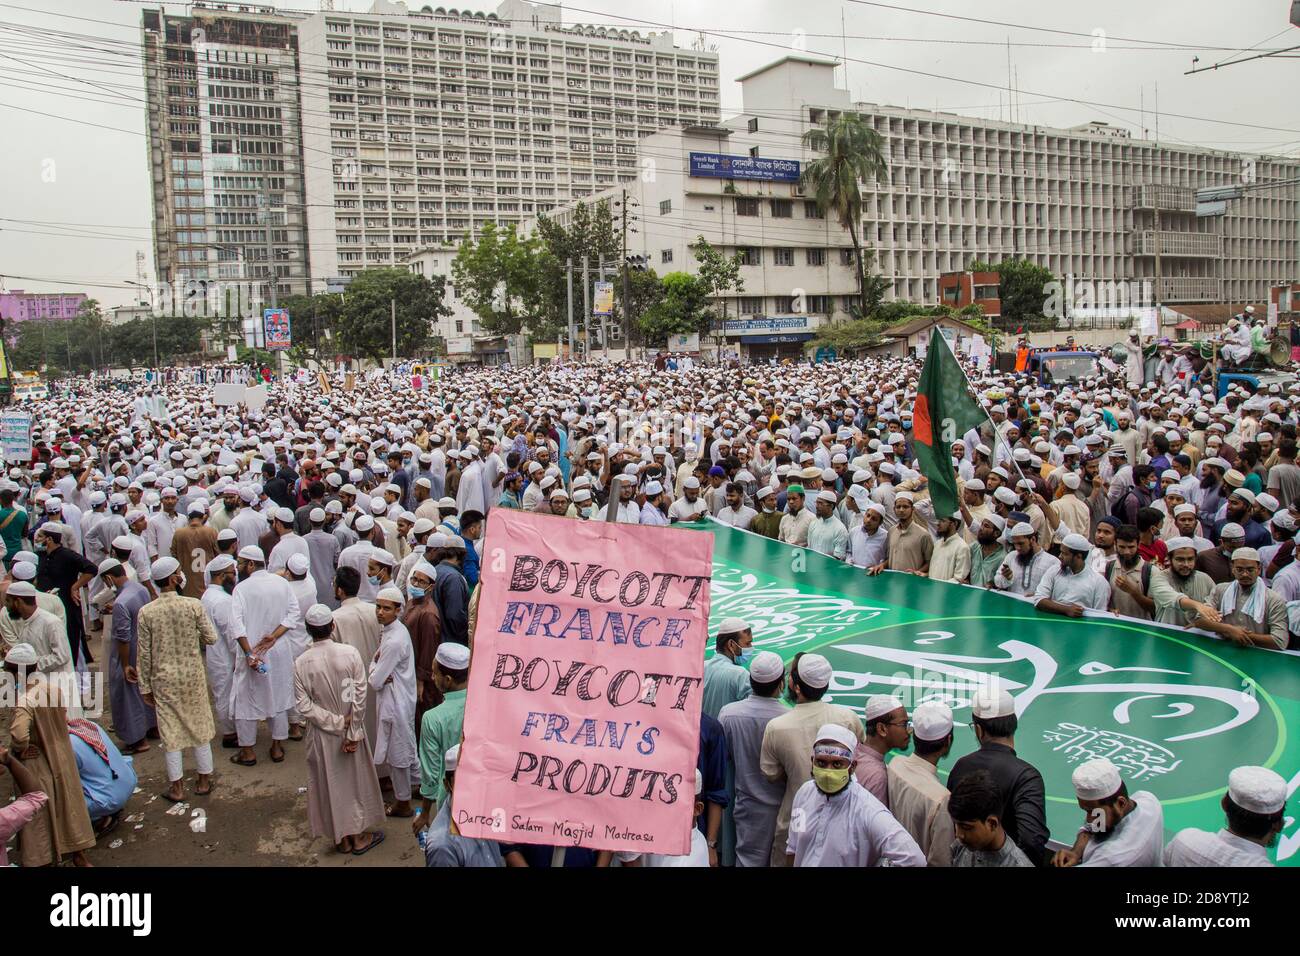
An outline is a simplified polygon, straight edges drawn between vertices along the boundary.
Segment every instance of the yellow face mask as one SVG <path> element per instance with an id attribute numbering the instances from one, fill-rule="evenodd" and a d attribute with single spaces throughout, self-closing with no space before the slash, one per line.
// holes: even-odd
<path id="1" fill-rule="evenodd" d="M 846 767 L 841 769 L 813 767 L 812 775 L 816 785 L 821 791 L 827 794 L 834 794 L 844 789 L 849 784 L 850 770 Z"/>

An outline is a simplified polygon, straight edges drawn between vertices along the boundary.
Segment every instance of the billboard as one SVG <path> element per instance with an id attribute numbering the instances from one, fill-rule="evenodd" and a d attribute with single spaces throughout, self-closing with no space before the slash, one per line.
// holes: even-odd
<path id="1" fill-rule="evenodd" d="M 614 287 L 612 282 L 606 281 L 596 281 L 594 285 L 592 316 L 611 316 L 613 312 Z"/>
<path id="2" fill-rule="evenodd" d="M 289 312 L 282 309 L 265 309 L 263 315 L 265 349 L 270 350 L 288 350 L 291 345 L 291 328 Z"/>
<path id="3" fill-rule="evenodd" d="M 689 176 L 697 177 L 754 180 L 796 183 L 800 177 L 800 161 L 759 157 L 741 156 L 716 153 L 690 152 L 689 157 Z"/>

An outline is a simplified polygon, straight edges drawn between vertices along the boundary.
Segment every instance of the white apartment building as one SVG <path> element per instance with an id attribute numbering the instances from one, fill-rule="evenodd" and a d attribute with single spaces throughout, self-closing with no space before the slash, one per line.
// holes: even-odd
<path id="1" fill-rule="evenodd" d="M 512 224 L 635 177 L 638 140 L 668 126 L 719 121 L 718 60 L 715 52 L 675 49 L 671 34 L 562 24 L 560 6 L 505 0 L 490 14 L 427 7 L 409 11 L 404 4 L 377 0 L 369 14 L 323 11 L 298 22 L 309 252 L 315 277 L 347 277 L 365 268 L 396 265 L 417 249 L 454 243 L 488 223 Z"/>
<path id="2" fill-rule="evenodd" d="M 307 292 L 309 272 L 305 230 L 295 23 L 269 8 L 194 2 L 188 16 L 177 16 L 160 9 L 143 9 L 141 22 L 149 150 L 153 192 L 153 228 L 156 276 L 161 284 L 191 281 L 255 281 L 263 285 L 268 299 L 273 271 L 278 295 Z"/>
<path id="3" fill-rule="evenodd" d="M 482 334 L 480 319 L 457 294 L 454 284 L 451 279 L 451 265 L 457 251 L 454 245 L 419 249 L 404 257 L 400 264 L 412 273 L 443 284 L 444 288 L 443 304 L 453 313 L 449 316 L 439 316 L 433 333 L 446 341 L 449 353 L 472 353 L 472 337 Z"/>

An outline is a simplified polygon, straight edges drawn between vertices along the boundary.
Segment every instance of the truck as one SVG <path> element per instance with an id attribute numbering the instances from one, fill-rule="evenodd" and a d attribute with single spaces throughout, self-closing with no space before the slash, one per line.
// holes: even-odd
<path id="1" fill-rule="evenodd" d="M 18 402 L 43 401 L 49 397 L 49 390 L 37 371 L 18 371 L 13 378 L 13 401 Z"/>
<path id="2" fill-rule="evenodd" d="M 1089 351 L 1042 351 L 1033 353 L 1029 356 L 1027 370 L 1038 381 L 1043 385 L 1061 384 L 1078 382 L 1082 380 L 1101 378 L 1104 374 L 1099 363 L 1100 353 Z"/>

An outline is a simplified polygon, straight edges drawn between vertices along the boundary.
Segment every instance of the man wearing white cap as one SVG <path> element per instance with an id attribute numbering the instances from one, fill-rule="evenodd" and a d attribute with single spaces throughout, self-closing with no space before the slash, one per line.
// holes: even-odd
<path id="1" fill-rule="evenodd" d="M 914 841 L 883 804 L 853 778 L 854 761 L 852 755 L 858 738 L 852 731 L 838 724 L 825 724 L 815 732 L 811 749 L 810 779 L 801 786 L 794 799 L 789 832 L 785 848 L 787 865 L 799 867 L 867 867 L 883 865 L 924 867 L 927 859 Z"/>
<path id="2" fill-rule="evenodd" d="M 504 865 L 499 844 L 495 841 L 470 838 L 451 831 L 451 794 L 454 788 L 456 770 L 458 766 L 460 747 L 458 742 L 443 755 L 442 764 L 444 772 L 443 785 L 447 798 L 442 800 L 436 814 L 428 827 L 425 839 L 425 852 L 426 866 L 432 868 L 496 868 Z"/>
<path id="3" fill-rule="evenodd" d="M 1191 538 L 1179 536 L 1168 539 L 1169 568 L 1165 570 L 1153 569 L 1148 594 L 1154 602 L 1154 621 L 1181 627 L 1189 626 L 1200 615 L 1215 623 L 1222 619 L 1216 608 L 1208 602 L 1215 586 L 1213 580 L 1204 572 L 1196 569 L 1197 548 Z"/>
<path id="4" fill-rule="evenodd" d="M 138 613 L 151 600 L 148 592 L 138 583 L 128 579 L 124 566 L 113 559 L 105 559 L 100 577 L 114 592 L 110 631 L 106 636 L 105 652 L 109 655 L 108 666 L 109 699 L 115 733 L 124 745 L 124 751 L 129 754 L 142 753 L 150 749 L 145 737 L 158 737 L 157 720 L 153 710 L 142 700 L 138 682 Z"/>
<path id="5" fill-rule="evenodd" d="M 138 673 L 140 694 L 146 703 L 155 708 L 170 788 L 161 795 L 173 803 L 184 799 L 182 751 L 192 749 L 197 771 L 194 796 L 205 796 L 211 792 L 212 755 L 210 743 L 215 731 L 202 648 L 216 643 L 219 638 L 200 601 L 180 594 L 184 576 L 177 561 L 169 556 L 154 562 L 150 573 L 159 593 L 158 599 L 143 606 L 138 613 Z"/>
<path id="6" fill-rule="evenodd" d="M 306 741 L 308 819 L 314 836 L 328 836 L 338 852 L 359 855 L 383 840 L 383 832 L 371 830 L 383 822 L 383 802 L 364 723 L 368 686 L 365 665 L 355 648 L 332 640 L 333 624 L 329 607 L 314 603 L 305 613 L 305 627 L 312 643 L 293 664 L 295 709 L 305 717 L 309 728 Z"/>
<path id="7" fill-rule="evenodd" d="M 311 577 L 316 586 L 316 602 L 324 604 L 332 609 L 338 607 L 334 594 L 333 576 L 342 548 L 337 536 L 325 530 L 327 516 L 323 508 L 315 507 L 308 512 L 309 529 L 303 537 L 309 557 Z"/>
<path id="8" fill-rule="evenodd" d="M 222 553 L 209 561 L 202 575 L 207 582 L 200 601 L 218 633 L 218 641 L 207 649 L 204 659 L 213 701 L 214 715 L 218 732 L 222 735 L 222 748 L 232 749 L 237 746 L 235 726 L 231 713 L 231 692 L 239 656 L 232 623 L 232 594 L 237 582 L 236 560 Z"/>
<path id="9" fill-rule="evenodd" d="M 833 671 L 828 660 L 820 654 L 800 652 L 791 663 L 787 684 L 789 697 L 794 703 L 794 708 L 772 720 L 765 728 L 760 753 L 760 770 L 770 782 L 784 784 L 785 790 L 778 816 L 771 860 L 773 866 L 786 865 L 786 844 L 791 824 L 791 810 L 796 793 L 811 777 L 809 754 L 818 732 L 826 724 L 833 723 L 850 730 L 856 742 L 865 739 L 861 721 L 849 707 L 821 700 L 829 688 Z"/>
<path id="10" fill-rule="evenodd" d="M 888 530 L 884 527 L 885 509 L 883 505 L 871 501 L 863 508 L 861 522 L 849 531 L 848 563 L 861 568 L 871 568 L 883 563 L 887 557 L 888 539 Z"/>
<path id="11" fill-rule="evenodd" d="M 0 619 L 0 653 L 6 653 L 13 647 L 24 643 L 32 648 L 36 656 L 33 668 L 39 672 L 54 675 L 64 675 L 66 694 L 70 694 L 75 685 L 70 676 L 75 672 L 65 624 L 48 607 L 50 600 L 63 611 L 62 604 L 57 597 L 40 592 L 32 585 L 30 572 L 35 566 L 24 562 L 14 562 L 15 578 L 19 572 L 27 575 L 24 579 L 12 581 L 5 592 L 4 601 L 6 612 Z M 43 596 L 47 606 L 42 606 Z"/>
<path id="12" fill-rule="evenodd" d="M 431 824 L 435 807 L 440 809 L 447 795 L 443 787 L 445 770 L 442 759 L 448 750 L 459 743 L 462 733 L 470 660 L 470 648 L 461 644 L 447 642 L 439 645 L 434 655 L 432 680 L 436 686 L 441 702 L 424 713 L 421 720 L 418 745 L 420 770 L 420 794 L 422 798 L 422 811 L 413 824 L 416 831 Z"/>
<path id="13" fill-rule="evenodd" d="M 671 502 L 670 497 L 659 481 L 651 480 L 644 487 L 645 501 L 641 510 L 640 524 L 654 526 L 667 526 L 671 523 L 668 513 Z"/>
<path id="14" fill-rule="evenodd" d="M 899 698 L 885 694 L 877 694 L 869 697 L 864 706 L 865 728 L 865 740 L 857 745 L 854 753 L 855 777 L 859 783 L 888 808 L 889 796 L 885 757 L 892 751 L 906 750 L 910 740 L 910 723 L 905 706 Z"/>
<path id="15" fill-rule="evenodd" d="M 1267 849 L 1275 845 L 1286 821 L 1287 781 L 1275 771 L 1259 766 L 1242 766 L 1229 773 L 1227 791 L 1221 800 L 1226 826 L 1215 833 L 1193 828 L 1183 829 L 1165 846 L 1162 859 L 1165 866 L 1182 867 L 1267 867 L 1275 865 L 1269 860 Z"/>
<path id="16" fill-rule="evenodd" d="M 894 511 L 898 522 L 889 530 L 886 565 L 889 570 L 910 572 L 923 576 L 927 575 L 934 546 L 934 541 L 924 521 L 917 520 L 913 493 L 904 491 L 894 495 Z M 877 565 L 870 573 L 878 573 L 885 568 Z"/>
<path id="17" fill-rule="evenodd" d="M 807 532 L 809 548 L 838 560 L 843 560 L 847 557 L 848 543 L 848 530 L 835 514 L 835 510 L 838 500 L 836 494 L 829 490 L 823 490 L 817 493 L 815 500 L 815 517 L 808 527 Z"/>
<path id="18" fill-rule="evenodd" d="M 960 512 L 952 515 L 937 516 L 935 542 L 931 556 L 928 574 L 929 579 L 953 583 L 963 583 L 969 578 L 971 554 L 970 546 L 959 533 L 963 523 Z"/>
<path id="19" fill-rule="evenodd" d="M 1062 545 L 1058 573 L 1043 576 L 1034 594 L 1034 604 L 1039 610 L 1076 618 L 1082 617 L 1085 609 L 1100 611 L 1106 610 L 1111 600 L 1111 588 L 1108 582 L 1087 563 L 1093 545 L 1084 536 L 1072 533 L 1066 536 Z"/>
<path id="20" fill-rule="evenodd" d="M 1038 770 L 1015 754 L 1014 737 L 1018 724 L 1014 698 L 995 681 L 977 689 L 971 703 L 974 731 L 981 748 L 962 757 L 954 764 L 948 778 L 949 790 L 955 792 L 962 778 L 983 770 L 989 774 L 1002 799 L 1002 810 L 998 816 L 1007 833 L 1035 866 L 1045 866 L 1050 858 L 1046 847 L 1049 835 L 1045 818 L 1044 780 Z"/>
<path id="21" fill-rule="evenodd" d="M 251 487 L 240 487 L 237 493 L 237 511 L 229 522 L 228 527 L 236 532 L 239 548 L 258 545 L 261 538 L 269 530 L 266 517 L 252 506 L 258 499 Z"/>
<path id="22" fill-rule="evenodd" d="M 460 475 L 459 484 L 456 494 L 456 511 L 461 514 L 471 510 L 486 514 L 488 510 L 484 492 L 485 488 L 482 463 L 479 458 L 479 447 L 475 444 L 470 444 L 464 449 L 470 456 Z"/>
<path id="23" fill-rule="evenodd" d="M 278 539 L 268 558 L 268 570 L 272 573 L 282 572 L 287 565 L 289 556 L 298 553 L 310 562 L 310 551 L 303 537 L 294 532 L 294 514 L 289 508 L 277 508 L 272 515 L 272 528 L 278 534 Z"/>
<path id="24" fill-rule="evenodd" d="M 334 640 L 354 647 L 368 666 L 373 659 L 379 647 L 382 629 L 378 621 L 375 605 L 358 598 L 361 577 L 355 568 L 340 566 L 334 576 L 335 595 L 338 606 L 333 612 L 334 628 Z M 366 698 L 365 723 L 368 741 L 377 741 L 377 720 L 376 695 L 371 694 Z"/>
<path id="25" fill-rule="evenodd" d="M 688 475 L 680 484 L 682 491 L 682 496 L 673 502 L 669 509 L 669 517 L 673 522 L 696 520 L 708 512 L 708 507 L 700 493 L 700 480 L 692 475 Z"/>
<path id="26" fill-rule="evenodd" d="M 382 630 L 379 648 L 370 667 L 370 688 L 377 698 L 378 723 L 374 762 L 379 767 L 387 770 L 393 786 L 394 802 L 384 807 L 388 816 L 407 818 L 412 817 L 411 792 L 420 783 L 419 763 L 415 734 L 415 718 L 417 691 L 413 648 L 409 633 L 399 619 L 406 598 L 396 588 L 386 587 L 376 597 L 376 614 Z"/>
<path id="27" fill-rule="evenodd" d="M 717 715 L 727 741 L 733 798 L 724 815 L 721 858 L 725 865 L 731 849 L 738 867 L 767 867 L 770 863 L 778 813 L 785 788 L 768 780 L 761 770 L 761 750 L 765 730 L 768 724 L 788 710 L 780 701 L 785 667 L 778 654 L 762 650 L 751 659 L 747 676 L 750 692 L 747 696 L 725 705 Z"/>
<path id="28" fill-rule="evenodd" d="M 263 552 L 256 546 L 242 547 L 238 554 L 239 582 L 234 591 L 231 611 L 232 629 L 239 651 L 232 687 L 232 715 L 235 720 L 239 749 L 230 761 L 247 767 L 257 764 L 254 752 L 258 722 L 268 720 L 271 735 L 270 759 L 276 763 L 284 761 L 283 741 L 288 738 L 288 713 L 293 704 L 293 650 L 289 642 L 282 639 L 299 621 L 301 613 L 289 582 L 266 571 Z"/>
<path id="29" fill-rule="evenodd" d="M 1239 547 L 1231 552 L 1232 581 L 1216 584 L 1207 602 L 1221 613 L 1221 620 L 1216 622 L 1202 618 L 1197 619 L 1196 626 L 1212 631 L 1240 647 L 1258 647 L 1283 650 L 1287 648 L 1289 641 L 1287 606 L 1285 599 L 1278 593 L 1268 588 L 1260 577 L 1261 565 L 1258 551 L 1248 547 Z"/>
<path id="30" fill-rule="evenodd" d="M 1107 758 L 1095 758 L 1077 766 L 1071 776 L 1078 803 L 1086 818 L 1071 848 L 1057 851 L 1052 860 L 1054 866 L 1137 867 L 1161 866 L 1163 846 L 1163 811 L 1159 800 L 1148 791 L 1139 791 L 1130 796 L 1117 768 Z"/>
<path id="31" fill-rule="evenodd" d="M 952 711 L 946 704 L 929 701 L 917 705 L 912 714 L 914 754 L 897 754 L 888 765 L 887 776 L 890 811 L 917 843 L 930 866 L 945 867 L 950 865 L 954 833 L 953 822 L 947 811 L 949 791 L 938 778 L 937 768 L 940 762 L 951 751 L 953 722 Z"/>
<path id="32" fill-rule="evenodd" d="M 1059 561 L 1039 547 L 1039 537 L 1029 522 L 1020 522 L 1010 526 L 1007 536 L 1011 543 L 1012 548 L 993 577 L 993 587 L 1015 595 L 1033 596 L 1048 573 L 1055 574 L 1060 568 Z"/>
<path id="33" fill-rule="evenodd" d="M 702 695 L 702 711 L 715 719 L 724 706 L 748 696 L 750 689 L 749 673 L 744 665 L 749 663 L 757 650 L 753 645 L 753 635 L 750 626 L 740 618 L 730 617 L 723 620 L 716 635 L 714 655 L 705 662 Z"/>
<path id="34" fill-rule="evenodd" d="M 349 567 L 355 569 L 360 577 L 360 590 L 358 595 L 362 601 L 374 602 L 378 589 L 370 580 L 369 569 L 372 553 L 375 549 L 373 542 L 375 526 L 373 518 L 369 515 L 361 515 L 356 518 L 353 529 L 358 537 L 357 542 L 343 549 L 339 555 L 338 568 Z"/>

